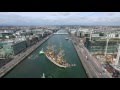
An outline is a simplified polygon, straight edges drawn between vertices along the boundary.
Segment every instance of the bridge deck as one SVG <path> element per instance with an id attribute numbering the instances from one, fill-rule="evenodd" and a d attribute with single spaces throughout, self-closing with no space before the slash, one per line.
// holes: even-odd
<path id="1" fill-rule="evenodd" d="M 56 34 L 69 34 L 67 33 L 53 33 Z"/>

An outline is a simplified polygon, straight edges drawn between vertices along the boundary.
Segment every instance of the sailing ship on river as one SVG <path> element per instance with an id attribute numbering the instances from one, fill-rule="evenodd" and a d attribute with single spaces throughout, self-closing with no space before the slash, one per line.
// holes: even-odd
<path id="1" fill-rule="evenodd" d="M 59 53 L 55 52 L 54 46 L 47 46 L 47 49 L 44 53 L 48 59 L 49 60 L 53 63 L 59 67 L 63 68 L 72 67 L 70 66 L 75 66 L 75 64 L 71 64 L 67 63 L 65 59 L 64 60 L 65 53 L 64 55 L 64 50 L 60 48 L 58 52 Z"/>

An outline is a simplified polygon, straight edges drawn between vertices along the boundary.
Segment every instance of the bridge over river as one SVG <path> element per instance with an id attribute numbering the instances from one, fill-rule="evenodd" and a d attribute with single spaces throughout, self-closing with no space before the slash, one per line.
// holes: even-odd
<path id="1" fill-rule="evenodd" d="M 65 35 L 69 34 L 65 32 L 65 33 L 58 32 L 53 34 L 61 35 Z"/>
<path id="2" fill-rule="evenodd" d="M 46 77 L 59 78 L 87 78 L 87 75 L 83 66 L 81 62 L 73 45 L 71 40 L 67 40 L 64 38 L 69 37 L 69 35 L 66 30 L 59 30 L 56 34 L 51 36 L 53 37 L 50 37 L 47 41 L 42 44 L 26 58 L 14 68 L 6 74 L 3 78 L 41 78 L 41 77 L 43 74 L 44 73 Z M 64 69 L 59 67 L 55 65 L 47 59 L 45 55 L 44 54 L 42 55 L 39 54 L 40 51 L 43 47 L 43 50 L 46 50 L 48 45 L 50 44 L 53 45 L 57 46 L 55 48 L 56 52 L 57 51 L 61 48 L 60 47 L 64 50 L 65 55 L 64 57 L 67 63 L 68 62 L 70 64 L 76 64 L 76 66 L 74 67 L 72 67 Z M 59 34 L 61 35 L 56 35 Z M 64 34 L 66 35 L 63 35 Z"/>

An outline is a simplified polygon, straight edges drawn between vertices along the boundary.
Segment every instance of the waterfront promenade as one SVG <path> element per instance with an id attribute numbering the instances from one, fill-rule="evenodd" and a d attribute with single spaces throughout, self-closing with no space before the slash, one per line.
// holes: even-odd
<path id="1" fill-rule="evenodd" d="M 32 46 L 28 48 L 27 49 L 27 50 L 22 52 L 19 54 L 13 57 L 15 58 L 8 63 L 2 67 L 0 69 L 0 77 L 2 77 L 12 69 L 22 61 L 27 57 L 35 50 L 43 43 L 50 38 L 53 34 L 52 34 L 48 36 L 42 40 L 38 42 Z"/>
<path id="2" fill-rule="evenodd" d="M 105 72 L 103 67 L 98 60 L 91 55 L 84 45 L 81 38 L 81 41 L 80 38 L 74 37 L 76 36 L 71 36 L 73 44 L 75 48 L 82 63 L 89 78 L 112 78 L 110 74 L 106 71 Z"/>

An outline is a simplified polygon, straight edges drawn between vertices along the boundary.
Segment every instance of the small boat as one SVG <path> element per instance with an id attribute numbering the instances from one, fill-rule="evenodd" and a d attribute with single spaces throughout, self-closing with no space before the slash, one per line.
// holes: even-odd
<path id="1" fill-rule="evenodd" d="M 40 54 L 44 54 L 43 47 L 42 50 L 38 53 Z"/>
<path id="2" fill-rule="evenodd" d="M 45 75 L 44 72 L 41 78 L 45 78 Z"/>
<path id="3" fill-rule="evenodd" d="M 71 66 L 76 66 L 76 64 L 71 64 Z"/>
<path id="4" fill-rule="evenodd" d="M 65 39 L 68 40 L 70 39 L 66 37 Z"/>

